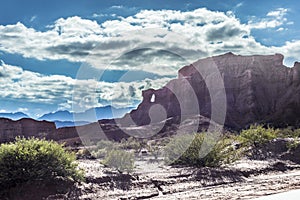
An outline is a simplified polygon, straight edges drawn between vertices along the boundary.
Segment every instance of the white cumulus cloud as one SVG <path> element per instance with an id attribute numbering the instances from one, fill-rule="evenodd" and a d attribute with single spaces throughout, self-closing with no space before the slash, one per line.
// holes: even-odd
<path id="1" fill-rule="evenodd" d="M 260 19 L 254 19 L 249 21 L 249 24 L 250 28 L 255 29 L 259 29 L 274 28 L 278 27 L 286 23 L 286 24 L 291 23 L 287 20 L 286 16 L 288 12 L 288 9 L 284 8 L 278 8 L 278 9 L 271 11 L 266 14 L 266 18 Z"/>
<path id="2" fill-rule="evenodd" d="M 44 31 L 40 31 L 27 27 L 21 23 L 9 25 L 0 25 L 0 51 L 15 54 L 20 54 L 24 56 L 41 60 L 54 60 L 65 59 L 72 62 L 86 62 L 99 69 L 124 70 L 138 70 L 163 75 L 175 76 L 181 66 L 201 58 L 231 51 L 237 54 L 259 54 L 284 53 L 286 57 L 292 57 L 296 59 L 300 57 L 300 53 L 291 52 L 291 47 L 298 47 L 298 41 L 289 41 L 283 46 L 279 47 L 265 46 L 256 41 L 250 31 L 254 29 L 276 28 L 275 30 L 283 32 L 282 25 L 291 23 L 287 18 L 288 9 L 281 8 L 268 12 L 263 20 L 255 18 L 244 24 L 231 12 L 224 12 L 212 11 L 205 8 L 201 8 L 190 11 L 166 10 L 142 10 L 134 15 L 126 17 L 119 17 L 99 23 L 94 20 L 86 19 L 76 16 L 58 19 Z M 159 56 L 163 50 L 179 56 Z M 138 49 L 149 49 L 149 51 L 138 51 Z"/>
<path id="3" fill-rule="evenodd" d="M 31 103 L 57 104 L 60 109 L 65 109 L 69 110 L 74 107 L 78 111 L 83 111 L 90 108 L 112 104 L 117 107 L 130 106 L 136 101 L 140 101 L 142 98 L 141 92 L 146 89 L 153 88 L 157 89 L 166 84 L 171 78 L 164 78 L 153 80 L 146 79 L 141 81 L 121 82 L 110 83 L 97 81 L 92 79 L 88 80 L 78 80 L 68 77 L 60 75 L 50 75 L 48 76 L 37 73 L 24 70 L 20 67 L 6 64 L 2 60 L 0 67 L 0 95 L 2 100 L 9 99 L 15 99 Z"/>

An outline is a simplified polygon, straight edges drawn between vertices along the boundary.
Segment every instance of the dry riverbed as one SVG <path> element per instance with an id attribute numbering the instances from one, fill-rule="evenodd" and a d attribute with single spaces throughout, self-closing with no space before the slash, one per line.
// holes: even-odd
<path id="1" fill-rule="evenodd" d="M 80 195 L 76 197 L 72 195 L 73 191 L 68 194 L 69 198 L 80 199 L 140 199 L 220 199 L 251 199 L 262 196 L 288 191 L 295 189 L 300 189 L 300 166 L 287 161 L 270 160 L 266 161 L 248 160 L 242 160 L 230 165 L 219 168 L 206 168 L 174 167 L 166 166 L 161 162 L 150 163 L 146 158 L 136 161 L 136 169 L 131 175 L 114 172 L 109 169 L 102 166 L 98 160 L 80 160 L 80 166 L 87 172 L 87 182 L 79 185 L 76 189 L 80 190 Z"/>

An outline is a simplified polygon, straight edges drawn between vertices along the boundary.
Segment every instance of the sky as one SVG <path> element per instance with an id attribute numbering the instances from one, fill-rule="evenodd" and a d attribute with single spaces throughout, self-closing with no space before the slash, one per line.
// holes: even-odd
<path id="1" fill-rule="evenodd" d="M 50 1 L 32 0 L 12 0 L 0 2 L 0 112 L 23 112 L 34 118 L 38 117 L 46 113 L 64 110 L 79 112 L 95 107 L 110 105 L 117 107 L 136 106 L 142 99 L 142 90 L 150 88 L 158 89 L 177 76 L 178 69 L 199 59 L 228 52 L 243 55 L 282 53 L 285 57 L 284 64 L 292 68 L 294 62 L 300 60 L 300 25 L 299 18 L 300 8 L 299 1 L 293 0 L 270 1 L 204 0 L 191 1 L 181 0 L 127 0 L 123 1 L 111 0 L 107 1 L 99 0 L 54 0 Z"/>

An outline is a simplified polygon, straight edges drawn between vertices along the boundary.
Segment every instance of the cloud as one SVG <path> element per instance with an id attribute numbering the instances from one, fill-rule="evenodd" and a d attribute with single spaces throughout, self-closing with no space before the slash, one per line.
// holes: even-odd
<path id="1" fill-rule="evenodd" d="M 281 27 L 279 28 L 275 31 L 280 32 L 285 30 L 289 30 L 286 28 Z"/>
<path id="2" fill-rule="evenodd" d="M 279 8 L 274 11 L 271 11 L 267 13 L 267 16 L 270 17 L 275 17 L 279 19 L 281 19 L 287 14 L 288 10 L 289 9 L 283 8 Z"/>
<path id="3" fill-rule="evenodd" d="M 287 22 L 287 18 L 285 16 L 287 15 L 288 11 L 288 9 L 284 8 L 278 8 L 278 9 L 271 11 L 266 14 L 266 18 L 260 19 L 258 20 L 254 18 L 254 19 L 249 21 L 249 26 L 253 29 L 259 29 L 274 28 L 278 27 L 284 24 L 285 23 L 290 23 L 288 22 Z"/>
<path id="4" fill-rule="evenodd" d="M 139 81 L 110 83 L 97 81 L 92 79 L 88 80 L 78 80 L 68 77 L 60 75 L 52 75 L 48 76 L 37 73 L 24 70 L 21 67 L 9 65 L 2 62 L 0 66 L 0 73 L 6 75 L 1 77 L 0 78 L 0 92 L 1 100 L 7 100 L 11 99 L 31 103 L 54 104 L 58 105 L 58 109 L 69 109 L 73 108 L 79 111 L 83 111 L 90 108 L 100 106 L 107 105 L 112 102 L 117 107 L 121 107 L 127 104 L 133 105 L 133 103 L 142 99 L 141 91 L 150 88 L 159 88 L 170 80 L 170 78 L 162 78 L 154 80 L 147 79 Z"/>
<path id="5" fill-rule="evenodd" d="M 123 9 L 125 7 L 121 5 L 115 5 L 110 7 L 112 9 Z"/>
<path id="6" fill-rule="evenodd" d="M 201 58 L 229 51 L 239 54 L 259 54 L 282 53 L 288 52 L 287 57 L 295 56 L 295 53 L 290 54 L 289 47 L 295 43 L 297 46 L 297 41 L 292 41 L 279 48 L 264 46 L 255 40 L 250 31 L 254 29 L 276 28 L 275 30 L 281 31 L 281 25 L 290 23 L 286 17 L 289 9 L 281 8 L 268 12 L 265 18 L 261 19 L 253 18 L 245 25 L 231 12 L 223 12 L 211 11 L 205 8 L 200 8 L 190 11 L 166 10 L 142 10 L 133 15 L 126 17 L 118 17 L 98 23 L 94 20 L 86 19 L 76 16 L 57 19 L 53 24 L 48 26 L 46 31 L 39 31 L 27 27 L 22 23 L 0 26 L 0 51 L 15 54 L 20 54 L 24 56 L 41 60 L 54 60 L 65 59 L 72 62 L 86 62 L 96 68 L 100 69 L 123 70 L 136 70 L 174 77 L 180 67 Z M 161 52 L 170 52 L 163 56 L 159 56 Z M 139 49 L 149 49 L 146 51 L 136 51 Z M 296 57 L 300 57 L 299 52 Z"/>
<path id="7" fill-rule="evenodd" d="M 94 18 L 110 17 L 117 17 L 117 15 L 113 13 L 107 14 L 106 12 L 105 14 L 101 13 L 99 14 L 95 13 L 91 16 Z"/>
<path id="8" fill-rule="evenodd" d="M 235 7 L 235 8 L 239 8 L 243 6 L 244 4 L 245 3 L 242 2 L 238 3 Z"/>
<path id="9" fill-rule="evenodd" d="M 288 41 L 281 47 L 274 47 L 274 51 L 281 51 L 284 55 L 288 55 L 287 59 L 288 58 L 296 58 L 296 60 L 299 60 L 300 56 L 299 54 L 300 50 L 300 42 L 299 40 L 297 41 Z"/>
<path id="10" fill-rule="evenodd" d="M 36 20 L 37 16 L 35 15 L 31 17 L 30 22 L 34 22 L 32 21 Z"/>
<path id="11" fill-rule="evenodd" d="M 86 19 L 76 16 L 58 19 L 44 31 L 40 31 L 30 28 L 19 22 L 11 25 L 0 25 L 0 52 L 19 54 L 25 57 L 43 60 L 56 60 L 65 59 L 71 62 L 84 62 L 95 68 L 105 70 L 142 71 L 158 75 L 152 79 L 133 81 L 122 81 L 111 83 L 96 80 L 88 77 L 83 80 L 59 75 L 52 75 L 48 76 L 24 70 L 20 67 L 6 64 L 1 60 L 0 65 L 0 91 L 1 99 L 9 101 L 15 100 L 42 105 L 58 105 L 57 109 L 74 109 L 82 111 L 92 107 L 106 105 L 112 103 L 117 106 L 122 107 L 142 99 L 141 91 L 150 88 L 159 88 L 164 85 L 173 77 L 177 75 L 177 70 L 183 66 L 203 57 L 229 52 L 245 55 L 283 53 L 287 58 L 300 59 L 300 40 L 288 41 L 282 46 L 265 46 L 255 40 L 250 31 L 254 29 L 274 28 L 274 32 L 286 30 L 281 26 L 292 24 L 286 17 L 289 10 L 282 8 L 268 12 L 263 19 L 254 18 L 244 24 L 231 12 L 223 12 L 211 11 L 205 8 L 200 8 L 190 11 L 164 10 L 142 10 L 131 16 L 125 17 L 117 16 L 113 19 L 107 20 L 101 23 L 94 20 Z"/>
<path id="12" fill-rule="evenodd" d="M 217 26 L 211 27 L 211 28 L 207 30 L 207 32 L 206 36 L 208 41 L 221 41 L 226 40 L 229 38 L 240 37 L 248 34 L 248 31 L 245 29 L 241 29 L 241 27 L 239 26 L 235 26 L 235 24 L 228 25 L 230 24 L 227 23 L 222 23 Z"/>
<path id="13" fill-rule="evenodd" d="M 24 108 L 20 107 L 22 108 L 18 108 L 17 112 L 24 112 L 22 113 L 28 112 L 29 109 L 28 108 Z"/>

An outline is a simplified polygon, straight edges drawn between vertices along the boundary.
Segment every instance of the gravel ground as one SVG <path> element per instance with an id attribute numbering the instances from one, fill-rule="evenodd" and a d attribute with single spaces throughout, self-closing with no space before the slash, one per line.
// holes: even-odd
<path id="1" fill-rule="evenodd" d="M 203 168 L 199 169 L 193 168 L 179 168 L 164 166 L 162 162 L 158 163 L 149 163 L 146 157 L 136 162 L 136 171 L 131 175 L 114 172 L 102 166 L 98 160 L 80 160 L 80 166 L 86 170 L 88 178 L 87 183 L 77 186 L 81 189 L 81 194 L 78 199 L 153 199 L 198 199 L 221 200 L 250 199 L 288 191 L 296 189 L 300 189 L 300 166 L 292 163 L 274 160 L 263 161 L 243 160 L 222 168 Z"/>

